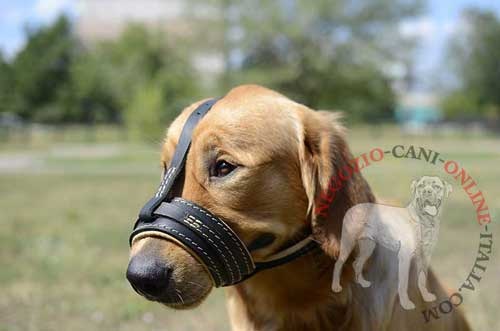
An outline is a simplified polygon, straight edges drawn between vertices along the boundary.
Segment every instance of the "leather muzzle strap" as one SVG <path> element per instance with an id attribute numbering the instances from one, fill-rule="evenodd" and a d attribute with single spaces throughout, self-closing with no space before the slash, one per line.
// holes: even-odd
<path id="1" fill-rule="evenodd" d="M 182 131 L 172 159 L 155 196 L 144 205 L 139 214 L 139 219 L 152 219 L 154 210 L 166 199 L 176 179 L 183 170 L 185 161 L 191 142 L 192 132 L 198 123 L 212 107 L 216 103 L 217 99 L 210 99 L 202 104 L 192 112 L 186 121 Z"/>

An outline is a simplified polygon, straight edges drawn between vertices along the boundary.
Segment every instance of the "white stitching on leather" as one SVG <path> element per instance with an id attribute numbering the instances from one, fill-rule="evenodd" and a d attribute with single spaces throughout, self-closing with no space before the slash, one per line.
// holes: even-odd
<path id="1" fill-rule="evenodd" d="M 245 261 L 248 272 L 251 272 L 251 269 L 245 254 L 242 249 L 240 241 L 234 237 L 234 234 L 226 229 L 221 220 L 215 218 L 202 209 L 197 206 L 190 203 L 182 199 L 180 199 L 176 198 L 175 200 L 188 205 L 200 211 L 209 217 L 219 225 L 231 238 L 234 241 L 238 248 L 241 252 Z"/>
<path id="2" fill-rule="evenodd" d="M 235 243 L 242 254 L 243 258 L 244 258 L 248 273 L 249 272 L 251 272 L 251 268 L 245 254 L 242 249 L 240 241 L 234 237 L 234 234 L 230 231 L 228 231 L 224 225 L 223 226 L 222 221 L 216 218 L 209 214 L 204 210 L 195 205 L 192 204 L 186 201 L 180 199 L 176 199 L 176 200 L 188 205 L 200 211 L 209 217 L 214 221 L 230 236 L 234 243 Z"/>
<path id="3" fill-rule="evenodd" d="M 158 197 L 162 195 L 163 194 L 167 184 L 169 181 L 171 176 L 175 171 L 176 167 L 172 167 L 167 170 L 167 173 L 162 182 L 155 196 L 156 197 Z"/>
<path id="4" fill-rule="evenodd" d="M 192 228 L 200 233 L 205 237 L 206 237 L 208 241 L 212 243 L 213 245 L 218 251 L 224 260 L 229 269 L 229 270 L 231 277 L 231 282 L 233 282 L 235 281 L 235 277 L 232 269 L 226 257 L 221 250 L 217 244 L 203 232 L 198 229 L 194 228 L 190 226 L 189 222 L 187 222 L 185 218 L 182 221 Z M 190 217 L 191 217 L 195 220 L 201 222 L 200 220 L 199 220 L 195 217 L 191 215 L 187 216 Z"/>
<path id="5" fill-rule="evenodd" d="M 232 252 L 223 240 L 214 232 L 207 226 L 202 222 L 192 215 L 188 215 L 196 220 L 200 221 L 201 225 L 209 231 L 214 237 L 222 243 L 231 256 L 236 266 L 239 266 L 239 265 L 237 262 L 237 261 Z M 237 269 L 239 277 L 241 278 L 242 276 L 241 272 L 239 267 Z M 228 265 L 230 268 L 229 264 Z"/>
<path id="6" fill-rule="evenodd" d="M 171 168 L 169 168 L 166 173 L 162 180 L 158 189 L 155 195 L 155 197 L 161 196 L 160 195 L 160 193 L 164 190 L 165 184 L 166 180 L 167 181 L 170 171 L 171 173 Z"/>
<path id="7" fill-rule="evenodd" d="M 198 245 L 188 237 L 176 230 L 168 226 L 161 224 L 159 224 L 155 226 L 169 230 L 183 237 L 189 241 L 203 253 L 208 259 L 211 263 L 220 283 L 223 284 L 222 278 L 214 262 L 208 254 Z"/>
<path id="8" fill-rule="evenodd" d="M 215 218 L 202 209 L 182 199 L 178 199 L 176 198 L 175 200 L 188 205 L 200 211 L 209 217 L 219 225 L 231 238 L 236 244 L 238 248 L 241 252 L 245 262 L 248 272 L 252 271 L 249 263 L 246 257 L 246 255 L 243 251 L 241 247 L 241 243 L 236 239 L 234 238 L 234 234 L 230 231 L 228 231 L 222 223 L 222 221 Z"/>

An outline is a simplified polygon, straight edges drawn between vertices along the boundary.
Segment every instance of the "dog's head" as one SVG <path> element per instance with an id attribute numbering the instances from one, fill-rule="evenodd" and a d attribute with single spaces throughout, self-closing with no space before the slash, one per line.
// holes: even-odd
<path id="1" fill-rule="evenodd" d="M 321 223 L 314 217 L 315 198 L 328 187 L 329 180 L 335 171 L 343 165 L 350 156 L 336 114 L 329 112 L 316 112 L 294 102 L 275 92 L 261 87 L 251 85 L 235 88 L 215 104 L 212 109 L 198 124 L 192 134 L 191 147 L 186 159 L 183 183 L 177 190 L 176 195 L 200 205 L 226 222 L 248 247 L 258 247 L 250 252 L 254 260 L 259 261 L 278 251 L 291 241 L 311 232 L 319 235 L 326 250 L 336 246 L 342 224 L 336 224 L 327 229 L 326 222 Z M 145 232 L 135 238 L 132 245 L 127 277 L 136 290 L 147 298 L 178 308 L 192 307 L 200 303 L 209 293 L 213 285 L 208 273 L 202 263 L 178 243 L 155 233 Z M 170 162 L 186 119 L 201 102 L 186 108 L 170 126 L 162 150 L 162 163 L 165 168 Z M 335 212 L 345 212 L 350 206 L 343 206 L 349 201 L 355 203 L 353 197 L 339 195 L 342 205 Z M 368 190 L 363 187 L 351 187 L 347 185 L 345 190 Z"/>
<path id="2" fill-rule="evenodd" d="M 414 180 L 411 185 L 411 190 L 413 194 L 413 200 L 416 204 L 416 207 L 420 213 L 433 217 L 437 217 L 441 210 L 443 199 L 449 195 L 452 191 L 452 186 L 440 178 L 435 176 L 422 176 L 421 178 Z"/>

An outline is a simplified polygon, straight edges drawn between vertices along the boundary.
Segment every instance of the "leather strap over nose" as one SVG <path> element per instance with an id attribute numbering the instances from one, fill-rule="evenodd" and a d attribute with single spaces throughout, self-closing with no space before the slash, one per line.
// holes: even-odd
<path id="1" fill-rule="evenodd" d="M 170 164 L 166 172 L 155 196 L 147 202 L 145 206 L 141 210 L 139 214 L 139 218 L 144 220 L 153 218 L 154 210 L 159 206 L 162 201 L 166 200 L 169 193 L 172 188 L 175 181 L 184 169 L 185 160 L 191 143 L 192 132 L 198 123 L 212 107 L 216 103 L 217 99 L 212 99 L 203 103 L 191 113 L 186 122 L 181 133 L 177 146 Z"/>
<path id="2" fill-rule="evenodd" d="M 154 197 L 148 201 L 139 213 L 139 217 L 130 236 L 129 242 L 131 246 L 134 238 L 141 233 L 154 231 L 173 239 L 193 255 L 206 267 L 216 287 L 234 285 L 248 278 L 257 272 L 286 263 L 314 249 L 317 245 L 310 236 L 272 256 L 265 261 L 254 262 L 248 248 L 243 242 L 233 231 L 230 226 L 209 211 L 191 201 L 171 196 L 171 191 L 177 178 L 183 173 L 186 158 L 191 142 L 192 132 L 197 124 L 215 103 L 217 99 L 212 99 L 202 104 L 190 114 L 184 126 L 171 162 Z"/>

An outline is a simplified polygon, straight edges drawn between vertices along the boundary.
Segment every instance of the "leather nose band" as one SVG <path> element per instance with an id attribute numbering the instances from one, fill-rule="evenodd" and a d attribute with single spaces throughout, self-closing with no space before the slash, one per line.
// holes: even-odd
<path id="1" fill-rule="evenodd" d="M 215 287 L 224 286 L 224 279 L 228 279 L 228 275 L 219 258 L 217 252 L 204 241 L 199 238 L 194 231 L 174 220 L 169 218 L 160 217 L 155 220 L 155 222 L 148 225 L 142 226 L 133 232 L 133 236 L 145 231 L 159 231 L 175 238 L 191 249 L 203 262 L 213 276 L 215 283 Z"/>
<path id="2" fill-rule="evenodd" d="M 180 198 L 175 198 L 169 203 L 163 201 L 153 213 L 157 217 L 154 222 L 146 223 L 140 223 L 137 228 L 132 234 L 131 239 L 140 232 L 155 230 L 170 235 L 186 244 L 191 250 L 198 254 L 204 263 L 213 274 L 216 286 L 224 286 L 236 283 L 240 281 L 255 269 L 251 256 L 244 245 L 226 224 L 202 208 Z"/>
<path id="3" fill-rule="evenodd" d="M 183 199 L 179 198 L 175 198 L 169 203 L 161 203 L 159 207 L 155 210 L 155 215 L 165 216 L 177 220 L 181 220 L 184 225 L 190 227 L 194 232 L 208 240 L 215 251 L 217 251 L 224 261 L 233 282 L 239 281 L 246 275 L 252 272 L 255 268 L 251 256 L 246 247 L 232 230 L 229 226 L 206 210 Z"/>
<path id="4" fill-rule="evenodd" d="M 217 240 L 223 240 L 223 244 L 229 252 L 231 256 L 234 256 L 232 252 L 236 252 L 242 260 L 238 261 L 239 269 L 246 274 L 251 273 L 255 267 L 250 254 L 247 248 L 229 226 L 219 219 L 203 208 L 181 198 L 174 198 L 172 202 L 174 204 L 182 204 L 184 208 L 188 209 L 191 214 L 196 216 L 202 223 L 203 228 L 210 232 L 215 236 Z"/>

